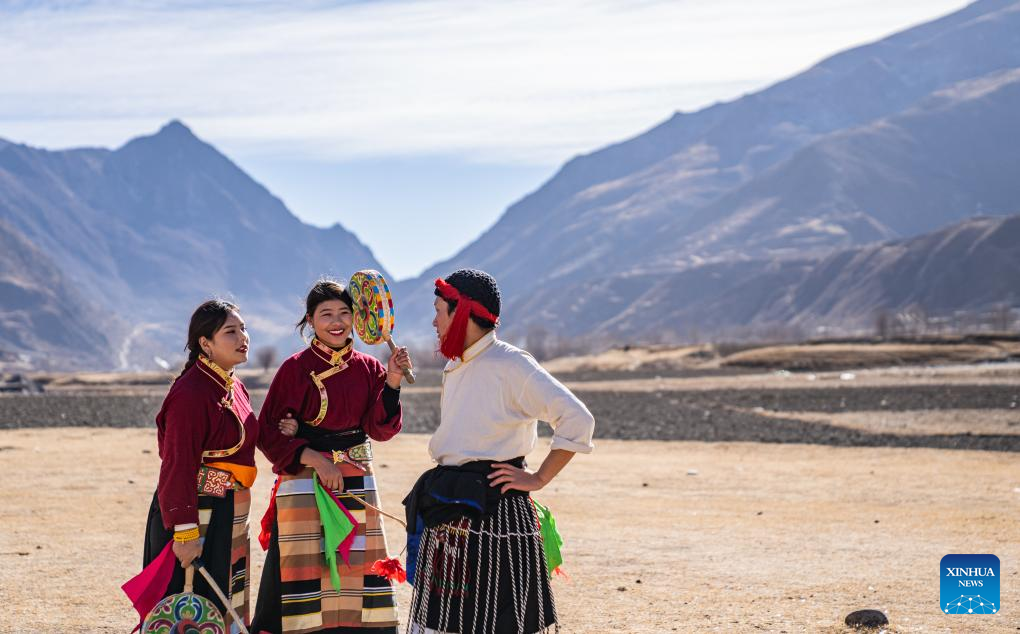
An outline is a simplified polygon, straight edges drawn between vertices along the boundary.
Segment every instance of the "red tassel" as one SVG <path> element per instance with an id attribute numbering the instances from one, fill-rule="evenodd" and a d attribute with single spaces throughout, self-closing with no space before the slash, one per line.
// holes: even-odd
<path id="1" fill-rule="evenodd" d="M 498 324 L 499 318 L 486 309 L 481 303 L 461 293 L 457 289 L 440 278 L 436 278 L 435 283 L 436 287 L 444 298 L 449 301 L 457 301 L 458 305 L 454 312 L 453 319 L 449 328 L 440 345 L 440 352 L 448 359 L 462 358 L 464 350 L 468 320 L 472 314 L 477 315 Z"/>
<path id="2" fill-rule="evenodd" d="M 558 566 L 553 572 L 558 576 L 562 576 L 568 582 L 572 581 L 570 576 L 563 570 L 561 566 Z"/>
<path id="3" fill-rule="evenodd" d="M 443 355 L 449 359 L 461 358 L 464 352 L 467 327 L 470 314 L 470 306 L 468 306 L 462 301 L 454 312 L 453 319 L 441 343 L 440 350 Z"/>
<path id="4" fill-rule="evenodd" d="M 375 561 L 370 569 L 371 573 L 385 578 L 389 581 L 396 581 L 399 583 L 405 583 L 407 577 L 406 572 L 398 559 L 394 558 L 388 558 Z"/>

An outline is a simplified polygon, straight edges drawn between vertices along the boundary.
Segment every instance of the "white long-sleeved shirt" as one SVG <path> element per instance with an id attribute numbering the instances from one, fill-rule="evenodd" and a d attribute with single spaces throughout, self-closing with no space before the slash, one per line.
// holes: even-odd
<path id="1" fill-rule="evenodd" d="M 593 449 L 594 418 L 583 403 L 563 385 L 553 377 L 528 353 L 496 338 L 493 330 L 465 351 L 463 360 L 451 360 L 444 370 L 440 425 L 429 442 L 430 456 L 441 465 L 458 465 L 475 460 L 507 460 L 528 454 L 536 445 L 538 420 L 546 421 L 554 430 L 551 448 L 589 454 Z"/>

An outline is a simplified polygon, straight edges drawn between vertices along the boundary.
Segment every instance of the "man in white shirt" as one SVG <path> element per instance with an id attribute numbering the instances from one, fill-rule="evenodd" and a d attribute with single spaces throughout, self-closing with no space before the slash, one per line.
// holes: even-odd
<path id="1" fill-rule="evenodd" d="M 527 493 L 545 487 L 577 453 L 591 453 L 594 420 L 587 408 L 564 386 L 544 370 L 530 354 L 496 338 L 501 299 L 496 280 L 482 271 L 463 269 L 436 281 L 435 325 L 442 353 L 449 359 L 443 377 L 440 424 L 428 446 L 437 467 L 423 474 L 406 500 L 409 534 L 408 570 L 415 583 L 410 615 L 412 632 L 546 632 L 558 629 L 555 607 L 549 582 L 550 568 L 558 564 L 558 536 L 545 509 L 535 504 Z M 546 421 L 553 429 L 552 449 L 537 471 L 528 471 L 522 458 L 536 446 L 538 420 Z"/>

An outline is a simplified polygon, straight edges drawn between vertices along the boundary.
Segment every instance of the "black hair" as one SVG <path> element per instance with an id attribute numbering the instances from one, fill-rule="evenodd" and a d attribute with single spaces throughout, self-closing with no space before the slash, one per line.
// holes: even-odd
<path id="1" fill-rule="evenodd" d="M 197 362 L 199 356 L 202 352 L 200 341 L 202 337 L 212 339 L 214 335 L 223 325 L 231 312 L 235 312 L 239 310 L 237 305 L 222 299 L 212 299 L 204 302 L 196 308 L 191 317 L 189 324 L 186 348 L 189 352 L 188 358 L 179 376 L 183 375 L 189 368 Z"/>
<path id="2" fill-rule="evenodd" d="M 305 327 L 310 325 L 309 316 L 313 315 L 316 308 L 325 301 L 339 300 L 346 304 L 349 309 L 353 310 L 353 302 L 350 295 L 342 283 L 336 280 L 328 278 L 322 278 L 316 282 L 310 290 L 306 298 L 306 312 L 298 322 L 296 326 L 301 336 L 305 336 Z"/>
<path id="3" fill-rule="evenodd" d="M 465 295 L 478 302 L 495 316 L 500 316 L 501 300 L 501 294 L 495 279 L 484 271 L 473 269 L 459 269 L 445 278 L 446 282 Z M 482 329 L 490 329 L 495 327 L 496 323 L 483 317 L 472 314 L 469 318 Z M 456 308 L 458 302 L 454 300 L 446 300 L 436 288 L 435 294 L 447 303 L 449 312 L 453 312 Z"/>

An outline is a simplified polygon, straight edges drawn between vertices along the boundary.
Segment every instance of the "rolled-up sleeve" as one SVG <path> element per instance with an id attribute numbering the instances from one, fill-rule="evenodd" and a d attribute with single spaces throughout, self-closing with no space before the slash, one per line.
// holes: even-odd
<path id="1" fill-rule="evenodd" d="M 525 412 L 531 417 L 548 423 L 553 428 L 552 449 L 560 449 L 577 453 L 591 453 L 594 448 L 593 437 L 595 422 L 592 415 L 584 404 L 572 392 L 540 366 L 536 361 L 532 361 L 532 369 L 523 382 L 517 401 Z"/>

